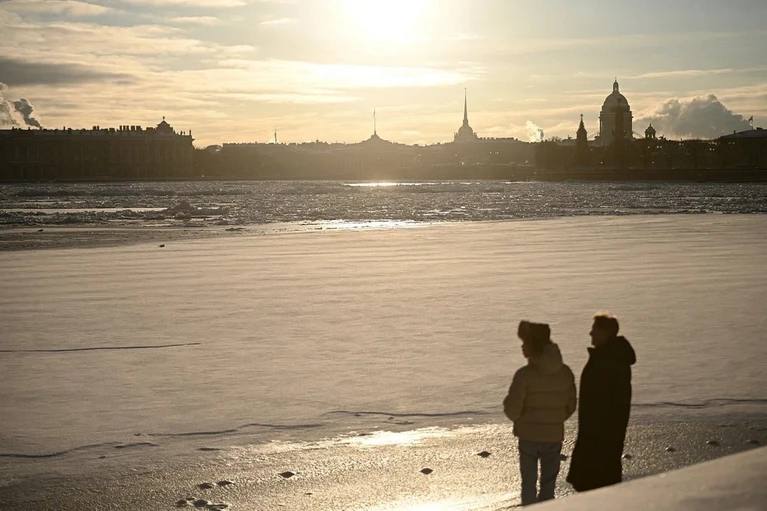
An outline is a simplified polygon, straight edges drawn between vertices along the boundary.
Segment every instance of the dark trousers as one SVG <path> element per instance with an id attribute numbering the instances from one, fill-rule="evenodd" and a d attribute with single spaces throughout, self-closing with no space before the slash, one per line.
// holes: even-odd
<path id="1" fill-rule="evenodd" d="M 520 439 L 519 444 L 520 468 L 522 482 L 521 489 L 521 500 L 523 506 L 547 500 L 554 499 L 556 481 L 560 468 L 562 443 L 537 442 Z M 537 487 L 539 468 L 540 461 L 540 491 Z"/>

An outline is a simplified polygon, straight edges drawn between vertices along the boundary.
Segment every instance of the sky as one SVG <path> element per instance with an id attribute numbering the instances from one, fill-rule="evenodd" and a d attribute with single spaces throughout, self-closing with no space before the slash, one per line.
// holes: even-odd
<path id="1" fill-rule="evenodd" d="M 264 142 L 272 140 L 276 129 L 279 142 L 359 142 L 372 133 L 372 111 L 376 110 L 378 134 L 385 139 L 410 144 L 449 142 L 463 120 L 464 88 L 468 93 L 470 123 L 479 136 L 536 139 L 541 128 L 546 138 L 574 136 L 582 113 L 590 138 L 598 133 L 598 113 L 616 78 L 632 109 L 636 136 L 641 136 L 650 121 L 667 138 L 712 137 L 748 127 L 747 119 L 753 116 L 755 125 L 767 124 L 767 1 L 651 0 L 638 1 L 472 0 L 0 0 L 0 125 L 26 127 L 38 124 L 48 128 L 135 125 L 154 126 L 165 116 L 176 130 L 192 131 L 197 148 L 225 142 Z"/>

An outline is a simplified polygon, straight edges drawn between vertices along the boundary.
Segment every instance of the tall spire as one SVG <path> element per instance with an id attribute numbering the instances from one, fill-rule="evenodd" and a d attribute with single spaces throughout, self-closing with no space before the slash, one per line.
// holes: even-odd
<path id="1" fill-rule="evenodd" d="M 464 112 L 463 125 L 466 126 L 468 125 L 468 119 L 467 100 L 467 90 L 465 87 L 465 97 Z"/>
<path id="2" fill-rule="evenodd" d="M 613 88 L 613 92 L 619 92 L 619 85 L 617 79 L 617 77 L 616 76 L 614 81 Z"/>
<path id="3" fill-rule="evenodd" d="M 377 129 L 376 114 L 376 110 L 374 107 L 373 112 L 373 119 L 374 135 L 377 135 Z"/>

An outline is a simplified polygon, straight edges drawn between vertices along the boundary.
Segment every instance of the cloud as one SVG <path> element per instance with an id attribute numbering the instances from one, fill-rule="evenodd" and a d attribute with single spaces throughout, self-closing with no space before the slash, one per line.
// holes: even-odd
<path id="1" fill-rule="evenodd" d="M 219 25 L 223 22 L 220 19 L 212 16 L 181 16 L 179 17 L 174 17 L 169 20 L 171 23 L 182 24 L 195 25 L 208 26 Z"/>
<path id="2" fill-rule="evenodd" d="M 217 8 L 238 7 L 244 6 L 249 3 L 245 0 L 124 0 L 126 3 L 140 5 L 160 7 L 177 7 L 181 6 L 186 7 L 213 7 Z"/>
<path id="3" fill-rule="evenodd" d="M 3 3 L 3 8 L 14 12 L 51 15 L 63 15 L 75 17 L 85 17 L 102 15 L 112 10 L 107 7 L 83 1 L 73 0 L 8 0 Z"/>
<path id="4" fill-rule="evenodd" d="M 127 79 L 127 75 L 115 74 L 94 70 L 78 64 L 65 64 L 42 62 L 31 62 L 0 57 L 0 74 L 7 85 L 16 86 L 20 85 L 51 84 L 80 83 L 113 79 Z"/>
<path id="5" fill-rule="evenodd" d="M 704 97 L 694 98 L 688 101 L 673 99 L 666 101 L 652 115 L 638 119 L 635 124 L 652 123 L 658 133 L 670 137 L 697 138 L 712 139 L 731 132 L 748 129 L 749 125 L 742 115 L 734 113 L 718 100 L 714 94 Z"/>
<path id="6" fill-rule="evenodd" d="M 267 20 L 260 22 L 260 25 L 265 26 L 273 26 L 291 24 L 297 21 L 295 18 L 291 18 L 283 17 L 285 18 L 280 18 Z"/>

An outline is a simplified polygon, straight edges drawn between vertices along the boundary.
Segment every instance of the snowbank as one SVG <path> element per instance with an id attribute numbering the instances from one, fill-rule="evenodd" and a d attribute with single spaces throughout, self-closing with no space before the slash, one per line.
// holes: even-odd
<path id="1" fill-rule="evenodd" d="M 619 509 L 623 511 L 672 510 L 677 511 L 736 510 L 740 511 L 755 510 L 764 510 L 767 505 L 767 487 L 764 483 L 764 477 L 767 472 L 767 448 L 760 448 L 685 468 L 562 499 L 537 505 L 534 509 L 544 511 L 548 510 L 589 511 L 600 509 Z"/>

